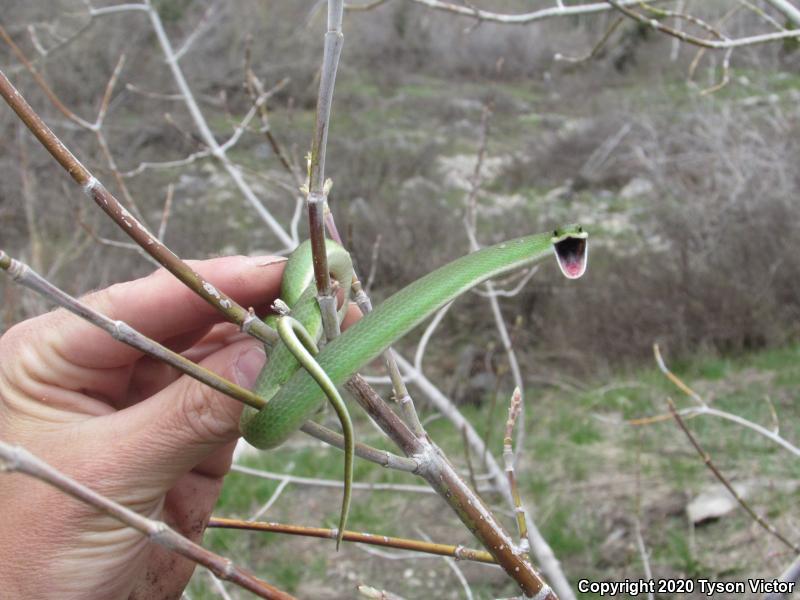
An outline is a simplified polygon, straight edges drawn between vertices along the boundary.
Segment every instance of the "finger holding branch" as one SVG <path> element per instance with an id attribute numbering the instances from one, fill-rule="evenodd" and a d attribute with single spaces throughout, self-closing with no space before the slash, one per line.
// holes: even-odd
<path id="1" fill-rule="evenodd" d="M 212 552 L 184 537 L 163 522 L 147 518 L 138 513 L 110 500 L 55 469 L 23 448 L 12 446 L 0 441 L 0 471 L 22 473 L 40 480 L 64 492 L 99 511 L 107 514 L 142 534 L 151 541 L 196 563 L 204 566 L 221 579 L 229 581 L 253 593 L 258 597 L 270 600 L 292 600 L 292 596 L 257 578 L 250 573 L 234 565 L 231 561 Z M 3 586 L 6 593 L 15 589 L 10 586 Z M 55 592 L 50 588 L 49 593 Z"/>

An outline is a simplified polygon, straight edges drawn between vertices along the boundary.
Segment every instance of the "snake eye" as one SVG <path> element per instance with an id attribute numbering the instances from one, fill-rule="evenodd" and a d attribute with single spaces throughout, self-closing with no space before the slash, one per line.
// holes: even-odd
<path id="1" fill-rule="evenodd" d="M 583 229 L 582 230 L 582 226 L 578 226 L 577 228 L 577 232 L 580 233 L 582 233 Z"/>
<path id="2" fill-rule="evenodd" d="M 559 234 L 558 230 L 554 230 L 553 233 L 553 237 L 558 237 L 559 235 Z"/>

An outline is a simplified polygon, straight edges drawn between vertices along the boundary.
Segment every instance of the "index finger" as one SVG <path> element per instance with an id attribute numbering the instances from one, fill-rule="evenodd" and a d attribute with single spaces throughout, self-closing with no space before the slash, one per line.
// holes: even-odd
<path id="1" fill-rule="evenodd" d="M 160 341 L 193 331 L 224 320 L 223 315 L 164 269 L 160 269 L 147 277 L 118 284 L 83 297 L 81 301 L 113 320 L 123 321 L 147 337 Z M 141 352 L 114 339 L 104 331 L 64 310 L 58 310 L 21 324 L 7 332 L 8 342 L 22 341 L 26 345 L 35 344 L 41 352 L 47 349 L 59 358 L 79 367 L 93 369 L 111 369 L 129 364 L 141 357 Z M 278 296 L 285 260 L 261 257 L 253 258 L 237 256 L 186 262 L 209 282 L 245 307 L 268 304 Z"/>

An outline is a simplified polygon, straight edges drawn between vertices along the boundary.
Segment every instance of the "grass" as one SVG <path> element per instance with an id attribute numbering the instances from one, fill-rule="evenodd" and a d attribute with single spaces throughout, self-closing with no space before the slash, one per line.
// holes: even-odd
<path id="1" fill-rule="evenodd" d="M 778 574 L 788 560 L 783 548 L 738 511 L 712 523 L 691 527 L 685 515 L 686 503 L 716 481 L 671 420 L 634 428 L 623 421 L 667 412 L 666 397 L 671 397 L 682 407 L 691 404 L 655 368 L 650 366 L 584 382 L 577 391 L 528 388 L 525 451 L 517 471 L 523 495 L 536 510 L 536 522 L 571 579 L 616 580 L 643 576 L 643 567 L 633 536 L 635 519 L 640 521 L 654 576 L 730 579 Z M 461 598 L 460 584 L 440 559 L 390 560 L 369 555 L 350 543 L 334 554 L 332 541 L 226 531 L 209 531 L 206 544 L 254 571 L 260 576 L 302 598 L 353 598 L 355 583 L 362 582 L 412 598 Z M 367 149 L 364 160 L 381 153 L 413 160 L 416 150 L 402 147 L 436 137 L 444 155 L 475 154 L 480 111 L 448 105 L 447 98 L 484 99 L 488 91 L 475 83 L 440 82 L 432 78 L 411 78 L 394 86 L 387 99 L 369 79 L 350 77 L 337 83 L 337 98 L 358 101 L 358 111 L 339 110 L 334 116 L 332 134 L 338 129 Z M 702 354 L 687 360 L 667 360 L 673 370 L 716 407 L 771 427 L 773 406 L 780 418 L 783 436 L 798 442 L 796 389 L 800 383 L 800 346 L 733 356 Z M 800 463 L 762 437 L 716 418 L 700 417 L 687 422 L 724 474 L 736 482 L 759 481 L 750 497 L 755 507 L 791 533 L 794 491 L 785 486 L 800 479 Z M 474 546 L 475 542 L 446 505 L 434 495 L 355 492 L 348 528 L 379 534 L 422 538 Z M 552 109 L 563 119 L 575 118 L 559 106 L 547 106 L 535 89 L 512 83 L 497 84 L 496 95 L 517 101 L 516 108 L 494 112 L 489 156 L 521 152 Z M 340 479 L 342 454 L 297 435 L 285 448 L 247 458 L 247 466 L 299 476 Z M 290 485 L 266 516 L 269 520 L 334 527 L 338 519 L 341 489 Z M 599 234 L 614 215 L 630 215 L 634 202 L 613 195 L 602 198 L 602 207 L 592 192 L 579 192 L 567 202 L 559 198 L 544 206 L 545 189 L 514 189 L 528 199 L 525 215 L 559 217 L 583 211 L 591 214 Z M 274 494 L 277 483 L 233 473 L 226 480 L 216 515 L 247 517 Z M 460 565 L 477 599 L 514 595 L 515 589 L 502 574 L 486 566 Z M 699 101 L 681 79 L 630 99 L 671 109 Z M 458 468 L 466 472 L 462 437 L 444 418 L 427 422 L 428 432 Z M 487 422 L 494 423 L 490 446 L 498 456 L 506 407 L 502 399 L 490 416 L 487 402 L 461 408 L 482 435 Z M 273 129 L 303 145 L 305 138 L 293 133 L 310 131 L 314 111 L 295 109 L 291 123 L 279 109 L 273 113 Z M 356 461 L 356 481 L 420 483 L 415 477 Z M 188 594 L 193 598 L 211 598 L 207 575 L 197 575 Z M 356 422 L 359 440 L 376 445 L 382 442 L 362 417 Z M 431 365 L 451 364 L 470 334 L 452 340 L 447 361 L 430 356 Z M 501 509 L 497 514 L 512 532 L 515 526 L 498 496 L 488 494 L 484 500 Z M 457 210 L 463 201 L 462 191 L 443 189 L 440 199 Z M 330 171 L 337 174 L 336 156 L 352 157 L 353 149 L 337 153 L 337 135 L 331 136 Z M 764 88 L 775 91 L 794 89 L 796 83 L 785 78 Z M 486 182 L 486 193 L 506 193 L 502 181 Z M 416 399 L 423 417 L 432 416 L 421 397 Z M 245 164 L 250 151 L 245 143 L 238 151 Z M 723 94 L 749 95 L 749 90 L 722 90 Z M 391 180 L 368 189 L 376 196 Z M 630 235 L 609 229 L 606 237 Z"/>
<path id="2" fill-rule="evenodd" d="M 712 523 L 691 527 L 685 516 L 686 503 L 716 481 L 671 420 L 641 427 L 620 424 L 622 420 L 665 412 L 667 395 L 684 407 L 689 403 L 654 367 L 615 375 L 574 394 L 551 389 L 528 391 L 526 452 L 518 469 L 523 495 L 536 508 L 537 524 L 571 577 L 603 580 L 642 576 L 641 559 L 633 544 L 632 523 L 638 513 L 655 577 L 708 577 L 722 580 L 775 575 L 787 559 L 779 545 L 738 510 Z M 245 564 L 267 580 L 304 598 L 315 585 L 337 590 L 332 597 L 347 597 L 357 579 L 408 597 L 461 597 L 458 584 L 440 560 L 397 563 L 368 555 L 348 544 L 336 555 L 328 541 L 212 530 L 205 539 L 209 547 Z M 733 357 L 701 357 L 670 366 L 713 405 L 769 426 L 771 415 L 763 395 L 795 397 L 800 347 L 789 347 Z M 756 508 L 785 530 L 794 504 L 791 493 L 778 487 L 799 480 L 800 469 L 788 454 L 757 435 L 720 420 L 706 417 L 688 420 L 689 426 L 719 467 L 734 482 L 760 481 L 749 498 Z M 475 545 L 447 507 L 435 496 L 356 492 L 348 527 L 380 534 L 419 537 L 423 532 L 438 540 Z M 341 476 L 341 454 L 298 436 L 289 447 L 247 458 L 247 465 L 302 476 L 337 479 Z M 340 490 L 290 486 L 268 514 L 268 519 L 334 527 L 339 514 Z M 233 473 L 227 478 L 216 515 L 247 516 L 271 496 L 277 483 Z M 461 564 L 477 599 L 513 594 L 513 586 L 487 567 Z M 461 435 L 443 418 L 429 422 L 428 431 L 459 469 L 465 466 Z M 356 461 L 356 480 L 415 483 L 413 477 Z M 785 438 L 797 441 L 798 409 L 793 403 L 776 404 Z M 466 416 L 480 429 L 489 419 L 487 403 L 462 407 Z M 192 598 L 205 598 L 208 579 L 198 574 L 189 592 Z M 362 418 L 356 426 L 362 440 L 375 444 L 380 440 Z M 496 428 L 502 427 L 506 408 L 501 401 L 493 418 Z M 498 507 L 499 498 L 490 495 L 485 499 Z M 500 443 L 499 434 L 494 432 L 494 451 Z M 514 524 L 506 517 L 501 517 L 512 531 Z"/>

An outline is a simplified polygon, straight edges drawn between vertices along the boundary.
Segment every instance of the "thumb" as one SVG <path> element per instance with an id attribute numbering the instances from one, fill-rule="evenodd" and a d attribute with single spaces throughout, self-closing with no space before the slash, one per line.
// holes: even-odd
<path id="1" fill-rule="evenodd" d="M 151 484 L 168 489 L 176 480 L 212 454 L 239 436 L 238 422 L 242 408 L 241 403 L 194 379 L 184 375 L 150 398 L 115 414 L 110 418 L 119 420 L 115 427 L 106 428 L 106 432 L 116 431 L 113 435 L 120 436 L 109 441 L 120 450 L 121 443 L 132 452 L 130 465 L 136 465 Z M 245 388 L 252 388 L 266 360 L 263 348 L 258 342 L 248 339 L 230 345 L 209 356 L 201 362 L 202 366 Z"/>

